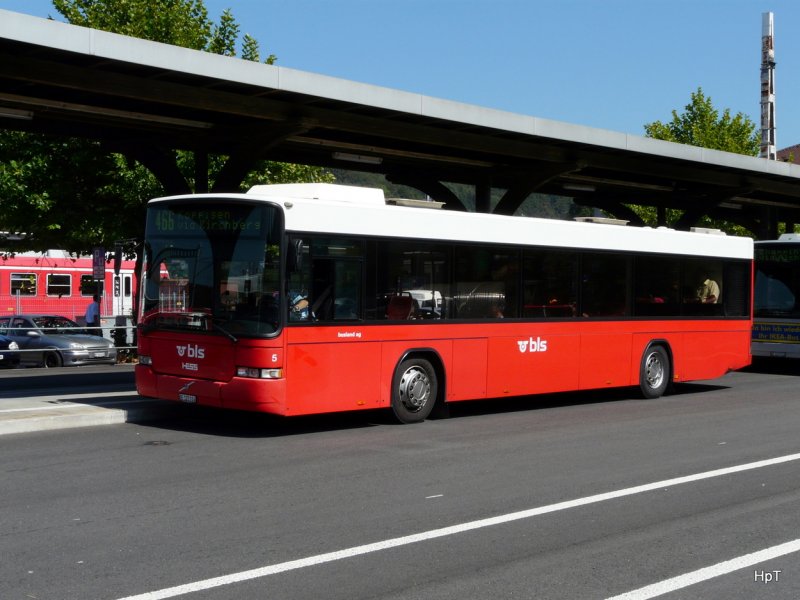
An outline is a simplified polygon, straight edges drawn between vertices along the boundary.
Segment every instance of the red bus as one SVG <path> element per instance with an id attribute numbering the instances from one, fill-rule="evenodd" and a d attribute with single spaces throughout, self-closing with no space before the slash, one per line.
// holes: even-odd
<path id="1" fill-rule="evenodd" d="M 433 409 L 458 401 L 637 385 L 645 397 L 660 397 L 672 382 L 715 378 L 750 363 L 753 240 L 709 232 L 691 232 L 437 210 L 438 203 L 386 200 L 381 190 L 322 184 L 258 185 L 245 194 L 179 196 L 149 202 L 139 321 L 137 387 L 142 396 L 228 408 L 292 415 L 379 408 L 389 408 L 400 422 L 423 421 Z"/>
<path id="2" fill-rule="evenodd" d="M 92 256 L 75 256 L 63 250 L 49 250 L 44 252 L 22 252 L 11 254 L 0 253 L 0 309 L 3 315 L 20 314 L 51 314 L 64 316 L 74 320 L 82 320 L 86 309 L 98 287 L 94 277 Z M 132 316 L 132 300 L 135 294 L 134 261 L 123 260 L 119 274 L 115 274 L 111 264 L 106 265 L 101 301 L 101 313 L 102 317 Z"/>

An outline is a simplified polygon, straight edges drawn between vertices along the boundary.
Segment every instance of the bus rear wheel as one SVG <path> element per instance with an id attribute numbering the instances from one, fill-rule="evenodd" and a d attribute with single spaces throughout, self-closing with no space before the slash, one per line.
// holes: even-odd
<path id="1" fill-rule="evenodd" d="M 642 358 L 640 369 L 640 389 L 645 399 L 654 399 L 662 396 L 667 389 L 670 379 L 670 361 L 668 353 L 662 345 L 651 345 L 645 352 Z"/>
<path id="2" fill-rule="evenodd" d="M 420 358 L 412 358 L 402 361 L 396 368 L 392 384 L 391 408 L 395 418 L 400 422 L 408 424 L 424 421 L 430 414 L 436 402 L 438 385 L 435 370 L 428 360 Z"/>

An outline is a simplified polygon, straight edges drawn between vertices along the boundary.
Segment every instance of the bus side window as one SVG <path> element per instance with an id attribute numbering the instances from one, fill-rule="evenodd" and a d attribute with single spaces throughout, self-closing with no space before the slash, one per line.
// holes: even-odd
<path id="1" fill-rule="evenodd" d="M 724 315 L 724 308 L 722 302 L 722 297 L 725 291 L 725 283 L 722 278 L 723 266 L 721 259 L 696 258 L 686 259 L 684 266 L 682 291 L 683 314 L 690 316 Z"/>
<path id="2" fill-rule="evenodd" d="M 293 238 L 289 240 L 291 250 L 287 259 L 291 261 L 287 266 L 288 275 L 287 280 L 287 297 L 289 322 L 306 321 L 311 319 L 309 292 L 311 285 L 311 261 L 309 257 L 310 249 L 310 243 L 307 239 Z"/>
<path id="3" fill-rule="evenodd" d="M 413 301 L 413 309 L 410 317 L 404 318 L 434 320 L 448 318 L 448 299 L 450 295 L 449 273 L 451 248 L 446 245 L 427 242 L 403 241 L 381 241 L 377 242 L 374 262 L 369 262 L 368 279 L 367 318 L 382 320 L 401 314 L 393 309 L 391 317 L 388 308 L 392 298 L 398 296 L 410 296 Z"/>
<path id="4" fill-rule="evenodd" d="M 309 299 L 312 319 L 319 321 L 357 320 L 361 318 L 362 274 L 362 264 L 360 260 L 342 259 L 313 259 L 313 280 Z"/>
<path id="5" fill-rule="evenodd" d="M 311 314 L 313 319 L 323 321 L 332 320 L 333 316 L 334 289 L 335 283 L 335 272 L 334 261 L 317 259 L 314 260 L 312 269 L 313 275 L 310 298 Z"/>
<path id="6" fill-rule="evenodd" d="M 656 316 L 660 317 L 680 315 L 680 261 L 674 257 L 646 256 L 641 256 L 635 258 L 634 275 L 634 316 Z"/>
<path id="7" fill-rule="evenodd" d="M 523 259 L 523 318 L 571 318 L 576 316 L 577 308 L 578 268 L 579 256 L 576 252 L 546 249 L 531 249 L 525 251 Z"/>
<path id="8" fill-rule="evenodd" d="M 362 262 L 355 260 L 336 260 L 335 265 L 335 293 L 332 304 L 334 320 L 352 320 L 362 318 L 361 302 L 362 294 Z"/>
<path id="9" fill-rule="evenodd" d="M 611 253 L 598 253 L 594 254 L 584 253 L 582 258 L 581 283 L 581 314 L 588 317 L 605 316 L 624 316 L 628 314 L 627 274 L 628 260 L 625 256 Z"/>
<path id="10" fill-rule="evenodd" d="M 292 261 L 288 289 L 291 321 L 342 321 L 362 319 L 363 277 L 363 245 L 361 241 L 342 237 L 310 236 L 301 243 L 295 242 L 292 247 L 297 255 Z"/>

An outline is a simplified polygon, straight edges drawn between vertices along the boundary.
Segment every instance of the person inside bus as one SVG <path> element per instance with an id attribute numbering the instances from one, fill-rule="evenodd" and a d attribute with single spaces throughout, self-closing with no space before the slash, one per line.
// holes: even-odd
<path id="1" fill-rule="evenodd" d="M 94 294 L 91 302 L 87 307 L 85 314 L 86 327 L 90 328 L 89 333 L 93 335 L 99 335 L 98 331 L 91 328 L 96 328 L 100 326 L 100 321 L 99 298 L 98 294 Z"/>
<path id="2" fill-rule="evenodd" d="M 698 298 L 701 303 L 710 304 L 714 304 L 719 303 L 720 297 L 720 291 L 719 286 L 716 281 L 709 276 L 708 275 L 698 289 Z"/>
<path id="3" fill-rule="evenodd" d="M 489 313 L 489 318 L 496 318 L 500 319 L 504 318 L 504 303 L 499 301 L 491 303 Z"/>
<path id="4" fill-rule="evenodd" d="M 289 321 L 306 321 L 310 319 L 309 303 L 306 291 L 289 291 Z"/>

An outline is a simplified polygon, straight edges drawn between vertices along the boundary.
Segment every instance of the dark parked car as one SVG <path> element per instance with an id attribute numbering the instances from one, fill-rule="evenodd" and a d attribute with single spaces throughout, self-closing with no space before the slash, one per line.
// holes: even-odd
<path id="1" fill-rule="evenodd" d="M 18 344 L 20 352 L 20 364 L 49 367 L 72 366 L 94 364 L 115 364 L 117 352 L 112 341 L 99 336 L 86 334 L 81 326 L 66 317 L 54 315 L 14 315 L 0 317 L 0 334 L 7 336 Z"/>
<path id="2" fill-rule="evenodd" d="M 20 359 L 20 353 L 17 351 L 19 347 L 17 343 L 9 337 L 0 334 L 0 368 L 11 368 L 19 365 Z"/>

